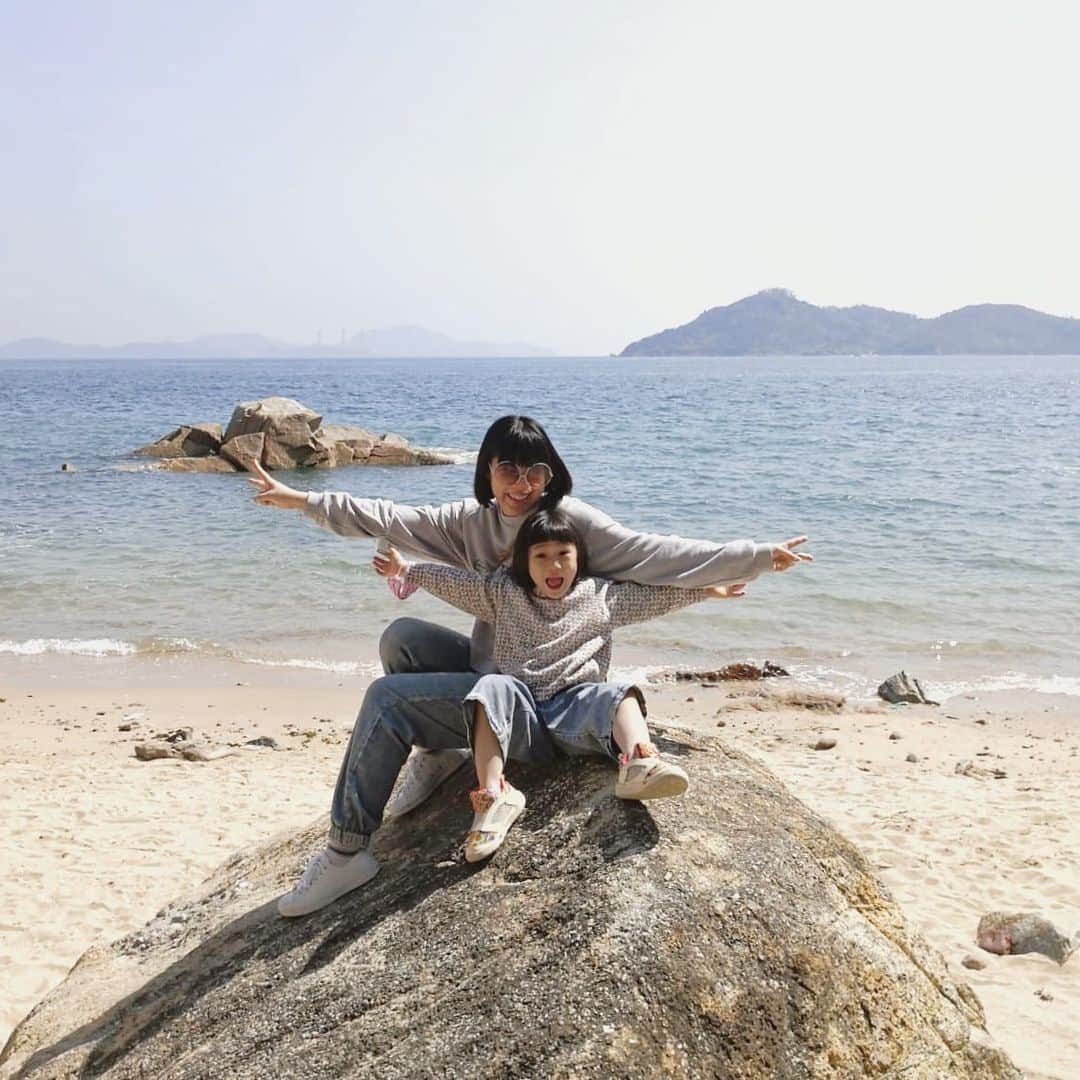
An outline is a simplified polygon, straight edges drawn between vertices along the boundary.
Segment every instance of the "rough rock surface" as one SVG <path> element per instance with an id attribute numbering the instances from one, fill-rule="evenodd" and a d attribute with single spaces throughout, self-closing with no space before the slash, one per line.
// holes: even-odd
<path id="1" fill-rule="evenodd" d="M 191 425 L 182 425 L 156 442 L 134 450 L 135 455 L 167 458 L 204 457 L 217 452 L 222 442 L 222 428 L 220 424 L 203 423 Z"/>
<path id="2" fill-rule="evenodd" d="M 981 918 L 977 928 L 976 941 L 979 947 L 989 952 L 1001 955 L 1015 955 L 1035 952 L 1043 954 L 1063 966 L 1080 944 L 1080 933 L 1075 940 L 1071 940 L 1046 919 L 1035 913 L 990 912 Z"/>
<path id="3" fill-rule="evenodd" d="M 444 454 L 411 446 L 402 436 L 391 433 L 379 435 L 362 428 L 344 425 L 322 426 L 322 416 L 293 399 L 274 397 L 237 404 L 224 434 L 219 425 L 183 425 L 154 443 L 133 452 L 163 459 L 154 467 L 178 472 L 213 472 L 250 471 L 254 461 L 269 470 L 308 468 L 331 468 L 346 464 L 409 465 L 451 464 L 455 459 Z"/>
<path id="4" fill-rule="evenodd" d="M 186 457 L 164 458 L 152 464 L 149 468 L 156 471 L 163 471 L 206 474 L 213 473 L 233 473 L 237 471 L 236 467 L 224 457 L 216 456 Z"/>
<path id="5" fill-rule="evenodd" d="M 192 900 L 171 905 L 143 930 L 85 955 L 63 983 L 17 1028 L 0 1059 L 0 1077 L 316 1078 L 525 1077 L 839 1078 L 869 1076 L 914 1080 L 1020 1078 L 983 1032 L 980 1002 L 910 926 L 857 850 L 790 796 L 766 769 L 717 740 L 670 731 L 659 742 L 691 771 L 692 786 L 685 798 L 642 804 L 614 799 L 610 764 L 589 759 L 510 772 L 530 800 L 527 811 L 491 862 L 474 867 L 463 862 L 459 848 L 469 821 L 464 771 L 421 809 L 381 830 L 373 850 L 385 866 L 375 881 L 319 913 L 296 921 L 278 918 L 273 904 L 323 842 L 323 822 L 229 861 Z"/>
<path id="6" fill-rule="evenodd" d="M 886 679 L 878 688 L 877 695 L 889 703 L 903 703 L 936 705 L 940 703 L 928 699 L 918 679 L 910 675 L 904 670 Z"/>

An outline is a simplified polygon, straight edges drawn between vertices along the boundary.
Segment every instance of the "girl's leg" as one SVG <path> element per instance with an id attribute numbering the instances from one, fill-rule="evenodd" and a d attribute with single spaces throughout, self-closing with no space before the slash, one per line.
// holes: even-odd
<path id="1" fill-rule="evenodd" d="M 644 700 L 638 687 L 624 684 L 582 684 L 562 692 L 540 706 L 543 720 L 557 746 L 568 754 L 602 754 L 619 761 L 619 772 L 614 794 L 626 799 L 651 799 L 681 795 L 688 788 L 688 777 L 682 768 L 661 758 L 657 749 L 651 741 L 645 719 Z"/>
<path id="2" fill-rule="evenodd" d="M 490 857 L 502 844 L 509 829 L 525 808 L 525 796 L 503 778 L 504 762 L 511 757 L 521 760 L 545 760 L 551 757 L 550 741 L 538 718 L 536 703 L 527 687 L 512 677 L 501 675 L 487 675 L 480 678 L 464 702 L 465 716 L 471 727 L 471 742 L 479 787 L 469 794 L 474 816 L 465 844 L 465 859 L 471 863 Z"/>
<path id="3" fill-rule="evenodd" d="M 495 791 L 500 790 L 504 767 L 504 761 L 499 741 L 493 731 L 482 703 L 478 700 L 473 703 L 474 707 L 473 734 L 473 754 L 479 788 Z"/>
<path id="4" fill-rule="evenodd" d="M 617 708 L 613 725 L 612 736 L 623 755 L 633 755 L 637 746 L 650 744 L 649 733 L 639 699 L 633 694 L 627 694 Z"/>

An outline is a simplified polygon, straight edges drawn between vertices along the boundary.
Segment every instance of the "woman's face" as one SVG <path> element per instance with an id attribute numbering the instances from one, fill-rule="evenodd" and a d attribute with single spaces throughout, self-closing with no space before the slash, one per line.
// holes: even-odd
<path id="1" fill-rule="evenodd" d="M 547 541 L 529 546 L 528 554 L 528 571 L 537 595 L 544 598 L 557 599 L 565 595 L 571 588 L 577 576 L 578 568 L 578 553 L 575 543 L 563 541 Z"/>
<path id="2" fill-rule="evenodd" d="M 518 517 L 526 514 L 535 508 L 540 501 L 551 478 L 551 470 L 547 465 L 517 466 L 509 462 L 494 460 L 489 465 L 492 491 L 496 503 L 503 516 Z"/>

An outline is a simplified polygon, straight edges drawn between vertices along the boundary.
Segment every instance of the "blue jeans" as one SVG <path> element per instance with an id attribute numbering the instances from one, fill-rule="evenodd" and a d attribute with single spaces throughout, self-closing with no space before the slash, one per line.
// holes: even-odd
<path id="1" fill-rule="evenodd" d="M 380 639 L 380 657 L 386 674 L 367 688 L 338 776 L 331 807 L 330 846 L 347 854 L 367 847 L 372 833 L 382 824 L 382 814 L 400 770 L 414 745 L 433 751 L 469 747 L 472 738 L 464 702 L 481 676 L 469 667 L 469 639 L 449 629 L 417 619 L 401 618 L 390 624 Z M 546 737 L 521 726 L 507 741 L 507 757 L 523 761 L 550 760 L 552 750 Z"/>

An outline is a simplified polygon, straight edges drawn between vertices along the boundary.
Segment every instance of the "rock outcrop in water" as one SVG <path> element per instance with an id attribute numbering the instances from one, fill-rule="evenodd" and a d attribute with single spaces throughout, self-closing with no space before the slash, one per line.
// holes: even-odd
<path id="1" fill-rule="evenodd" d="M 374 847 L 384 869 L 372 883 L 312 917 L 289 921 L 277 917 L 273 903 L 323 841 L 324 822 L 230 860 L 194 899 L 172 904 L 142 930 L 85 956 L 66 979 L 14 1032 L 0 1060 L 0 1076 L 40 1079 L 65 1076 L 208 1078 L 624 1077 L 797 1078 L 889 1077 L 915 1080 L 1019 1078 L 1019 1073 L 984 1034 L 981 1004 L 911 927 L 857 850 L 790 796 L 766 769 L 716 740 L 668 730 L 660 741 L 692 774 L 692 790 L 682 799 L 638 805 L 613 798 L 611 766 L 589 759 L 510 772 L 530 803 L 502 850 L 487 865 L 470 866 L 461 859 L 469 780 L 463 773 L 420 810 L 382 830 Z"/>
<path id="2" fill-rule="evenodd" d="M 337 425 L 323 426 L 321 416 L 293 399 L 275 397 L 237 404 L 225 432 L 216 424 L 182 425 L 158 441 L 133 451 L 136 455 L 160 458 L 157 468 L 180 472 L 219 472 L 250 471 L 254 461 L 268 470 L 307 468 L 330 468 L 348 464 L 406 465 L 453 464 L 453 457 L 412 446 L 401 436 L 391 433 L 379 435 L 362 428 Z"/>

